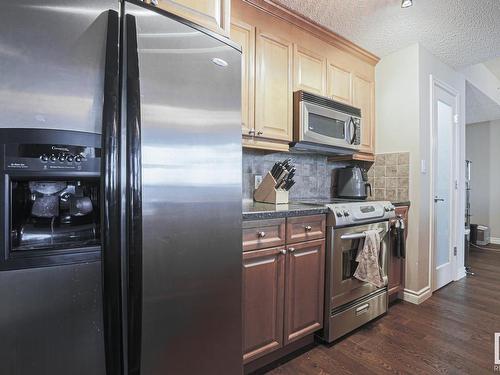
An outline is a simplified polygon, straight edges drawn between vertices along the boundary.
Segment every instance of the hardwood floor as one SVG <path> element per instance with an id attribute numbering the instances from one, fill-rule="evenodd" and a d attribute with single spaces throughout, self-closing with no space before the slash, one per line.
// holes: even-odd
<path id="1" fill-rule="evenodd" d="M 340 374 L 492 374 L 494 365 L 493 344 L 494 332 L 500 332 L 500 252 L 479 250 L 471 250 L 471 265 L 475 275 L 450 284 L 433 294 L 431 298 L 419 306 L 400 301 L 391 307 L 387 315 L 361 328 L 343 340 L 330 347 L 319 345 L 291 360 L 269 371 L 268 374 L 315 374 L 319 375 Z"/>

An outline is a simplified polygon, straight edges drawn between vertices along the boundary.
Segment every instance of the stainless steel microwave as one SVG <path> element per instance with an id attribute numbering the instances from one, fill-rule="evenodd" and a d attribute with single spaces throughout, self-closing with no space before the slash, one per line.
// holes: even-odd
<path id="1" fill-rule="evenodd" d="M 340 152 L 351 153 L 359 149 L 360 145 L 362 127 L 361 126 L 362 118 L 360 109 L 335 101 L 325 97 L 303 91 L 298 91 L 294 93 L 294 137 L 292 147 L 309 145 L 309 148 L 319 147 L 327 150 L 331 148 Z"/>

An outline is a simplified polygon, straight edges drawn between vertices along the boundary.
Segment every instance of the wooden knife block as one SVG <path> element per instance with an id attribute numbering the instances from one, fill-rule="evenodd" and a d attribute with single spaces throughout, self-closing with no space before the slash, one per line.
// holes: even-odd
<path id="1" fill-rule="evenodd" d="M 289 200 L 289 192 L 285 190 L 275 188 L 277 182 L 273 177 L 270 172 L 268 172 L 259 187 L 255 190 L 254 195 L 254 200 L 258 202 L 277 204 L 288 204 Z"/>

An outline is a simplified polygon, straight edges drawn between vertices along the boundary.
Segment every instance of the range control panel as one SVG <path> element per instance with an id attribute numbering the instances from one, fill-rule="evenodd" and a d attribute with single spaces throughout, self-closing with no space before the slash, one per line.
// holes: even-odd
<path id="1" fill-rule="evenodd" d="M 351 202 L 328 204 L 326 205 L 329 209 L 328 221 L 329 225 L 337 227 L 359 224 L 368 222 L 388 220 L 389 219 L 395 217 L 395 207 L 391 202 L 385 201 L 367 201 L 363 202 Z"/>
<path id="2" fill-rule="evenodd" d="M 31 171 L 68 171 L 99 172 L 100 166 L 101 149 L 94 147 L 72 145 L 48 144 L 5 144 L 4 170 Z"/>

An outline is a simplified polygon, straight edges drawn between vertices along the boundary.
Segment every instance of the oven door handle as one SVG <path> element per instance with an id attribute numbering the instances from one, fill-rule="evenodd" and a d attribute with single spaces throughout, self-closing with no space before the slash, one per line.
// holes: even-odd
<path id="1" fill-rule="evenodd" d="M 351 233 L 340 236 L 341 240 L 349 240 L 362 239 L 366 237 L 365 233 L 364 232 L 360 233 Z M 378 231 L 380 235 L 384 232 L 384 229 L 379 229 Z"/>

